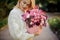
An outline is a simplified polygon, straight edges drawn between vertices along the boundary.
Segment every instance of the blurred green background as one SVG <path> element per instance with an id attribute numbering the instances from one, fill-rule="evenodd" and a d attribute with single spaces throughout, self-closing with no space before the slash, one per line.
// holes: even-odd
<path id="1" fill-rule="evenodd" d="M 7 20 L 10 10 L 16 5 L 17 1 L 18 0 L 0 0 L 0 28 L 7 24 Z"/>

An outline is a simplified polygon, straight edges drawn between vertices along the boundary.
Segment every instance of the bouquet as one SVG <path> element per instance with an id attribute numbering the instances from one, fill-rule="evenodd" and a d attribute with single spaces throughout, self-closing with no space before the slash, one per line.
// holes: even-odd
<path id="1" fill-rule="evenodd" d="M 41 27 L 46 26 L 46 22 L 47 18 L 46 13 L 42 10 L 35 7 L 36 8 L 34 8 L 31 10 L 29 10 L 25 11 L 25 12 L 22 16 L 23 19 L 27 26 L 27 29 L 28 33 L 34 34 L 35 33 L 40 30 L 39 29 L 39 27 Z M 40 33 L 41 32 L 39 32 L 39 33 Z"/>

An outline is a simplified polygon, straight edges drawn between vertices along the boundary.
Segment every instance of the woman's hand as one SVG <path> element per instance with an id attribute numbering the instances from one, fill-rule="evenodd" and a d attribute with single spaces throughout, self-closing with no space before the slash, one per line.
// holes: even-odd
<path id="1" fill-rule="evenodd" d="M 42 26 L 40 25 L 38 26 L 38 30 L 34 35 L 34 36 L 38 36 L 41 32 L 42 30 Z"/>
<path id="2" fill-rule="evenodd" d="M 28 40 L 33 40 L 32 36 L 31 38 L 26 39 Z"/>

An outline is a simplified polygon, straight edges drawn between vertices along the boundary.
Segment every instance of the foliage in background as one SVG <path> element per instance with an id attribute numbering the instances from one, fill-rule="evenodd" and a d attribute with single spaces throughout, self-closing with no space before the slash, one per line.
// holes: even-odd
<path id="1" fill-rule="evenodd" d="M 5 25 L 7 24 L 7 18 L 3 19 L 5 20 L 0 21 L 0 28 L 1 28 Z"/>
<path id="2" fill-rule="evenodd" d="M 46 0 L 50 3 L 55 3 L 56 4 L 59 0 L 58 1 L 56 0 Z"/>
<path id="3" fill-rule="evenodd" d="M 60 0 L 36 0 L 36 4 L 38 4 L 40 8 L 48 12 L 56 12 L 60 11 Z"/>
<path id="4" fill-rule="evenodd" d="M 10 10 L 16 5 L 17 1 L 18 0 L 0 0 L 0 28 L 5 25 L 7 24 L 7 18 L 5 17 L 8 17 Z"/>
<path id="5" fill-rule="evenodd" d="M 60 17 L 55 17 L 51 18 L 48 20 L 51 30 L 56 34 L 57 34 L 57 35 L 59 39 L 60 40 Z"/>
<path id="6" fill-rule="evenodd" d="M 52 30 L 55 31 L 56 30 L 60 30 L 60 18 L 58 17 L 53 17 L 48 20 L 48 21 L 50 25 Z"/>
<path id="7" fill-rule="evenodd" d="M 46 0 L 36 0 L 36 4 L 39 5 L 40 9 L 46 10 L 46 6 L 48 5 L 48 1 Z"/>
<path id="8" fill-rule="evenodd" d="M 7 17 L 10 11 L 16 3 L 18 1 L 16 0 L 0 0 L 0 21 L 4 19 L 6 17 Z"/>

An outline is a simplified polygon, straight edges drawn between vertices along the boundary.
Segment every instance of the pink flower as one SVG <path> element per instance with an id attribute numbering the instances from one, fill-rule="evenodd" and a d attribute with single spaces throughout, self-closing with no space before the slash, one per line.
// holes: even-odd
<path id="1" fill-rule="evenodd" d="M 34 19 L 31 19 L 32 22 L 34 22 Z"/>
<path id="2" fill-rule="evenodd" d="M 33 22 L 30 22 L 30 25 L 33 25 Z"/>
<path id="3" fill-rule="evenodd" d="M 30 11 L 30 15 L 33 16 L 34 16 L 34 11 Z"/>

